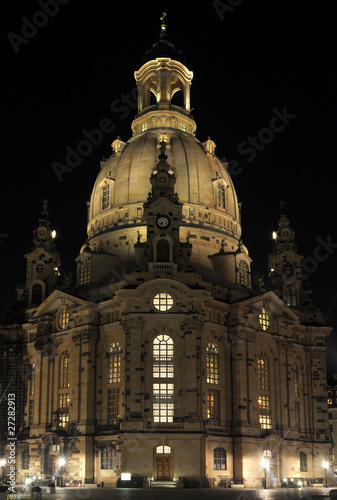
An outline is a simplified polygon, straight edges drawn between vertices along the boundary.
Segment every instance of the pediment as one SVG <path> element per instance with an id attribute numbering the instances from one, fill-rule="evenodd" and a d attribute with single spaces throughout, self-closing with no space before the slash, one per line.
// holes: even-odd
<path id="1" fill-rule="evenodd" d="M 298 315 L 289 307 L 272 291 L 268 291 L 257 296 L 252 297 L 240 303 L 245 305 L 247 307 L 258 310 L 262 307 L 266 307 L 277 317 L 281 317 L 285 320 L 287 320 L 300 323 L 300 319 Z"/>
<path id="2" fill-rule="evenodd" d="M 80 298 L 59 290 L 54 290 L 34 311 L 29 318 L 29 322 L 36 320 L 41 317 L 48 315 L 55 316 L 57 312 L 60 308 L 65 306 L 69 309 L 73 309 L 77 307 L 82 307 L 84 306 L 95 305 L 85 300 Z"/>

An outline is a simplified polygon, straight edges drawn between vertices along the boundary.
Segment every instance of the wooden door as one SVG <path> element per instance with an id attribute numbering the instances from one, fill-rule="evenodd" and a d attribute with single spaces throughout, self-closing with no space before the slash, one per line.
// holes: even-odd
<path id="1" fill-rule="evenodd" d="M 169 457 L 161 456 L 157 456 L 157 479 L 162 480 L 170 480 L 171 478 L 171 458 Z"/>

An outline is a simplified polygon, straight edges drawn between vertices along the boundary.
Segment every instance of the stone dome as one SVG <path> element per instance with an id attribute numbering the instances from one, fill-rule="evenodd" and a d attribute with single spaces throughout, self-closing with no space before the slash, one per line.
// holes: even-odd
<path id="1" fill-rule="evenodd" d="M 146 241 L 146 223 L 143 217 L 143 204 L 147 201 L 151 187 L 150 177 L 156 170 L 161 149 L 164 145 L 168 164 L 176 179 L 175 190 L 182 206 L 182 219 L 180 223 L 179 236 L 181 242 L 189 241 L 192 245 L 191 263 L 198 269 L 212 269 L 209 257 L 221 251 L 233 253 L 240 252 L 248 253 L 241 243 L 240 211 L 235 190 L 227 169 L 227 164 L 215 155 L 216 144 L 209 138 L 202 144 L 195 136 L 196 125 L 190 113 L 190 87 L 193 75 L 182 63 L 167 57 L 158 57 L 145 63 L 135 74 L 138 92 L 138 113 L 132 123 L 132 137 L 125 143 L 118 137 L 112 144 L 113 153 L 110 158 L 101 162 L 101 169 L 94 186 L 90 201 L 88 216 L 88 240 L 91 250 L 113 254 L 122 266 L 127 262 L 133 263 L 134 245 L 137 241 Z M 174 105 L 174 99 L 179 93 L 182 97 L 183 105 Z"/>

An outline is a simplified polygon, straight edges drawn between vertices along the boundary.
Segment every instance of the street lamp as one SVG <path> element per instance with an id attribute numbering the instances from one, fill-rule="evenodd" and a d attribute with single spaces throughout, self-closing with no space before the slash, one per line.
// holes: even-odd
<path id="1" fill-rule="evenodd" d="M 322 464 L 323 469 L 324 467 L 325 473 L 325 487 L 327 487 L 327 472 L 329 468 L 329 462 L 327 461 L 323 461 Z"/>
<path id="2" fill-rule="evenodd" d="M 61 478 L 61 487 L 63 487 L 63 467 L 64 467 L 66 463 L 66 459 L 62 457 L 61 456 L 58 460 L 58 467 L 60 468 Z"/>
<path id="3" fill-rule="evenodd" d="M 2 469 L 2 482 L 4 485 L 4 468 L 6 464 L 6 460 L 5 459 L 1 459 L 0 461 L 0 465 Z"/>
<path id="4" fill-rule="evenodd" d="M 261 460 L 261 465 L 264 470 L 264 488 L 267 489 L 267 468 L 269 468 L 269 459 L 265 457 L 264 456 Z"/>

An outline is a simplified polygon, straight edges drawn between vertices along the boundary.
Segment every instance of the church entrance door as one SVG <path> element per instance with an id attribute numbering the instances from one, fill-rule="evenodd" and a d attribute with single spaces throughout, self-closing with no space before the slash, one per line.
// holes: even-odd
<path id="1" fill-rule="evenodd" d="M 171 457 L 163 456 L 157 456 L 156 458 L 157 478 L 159 480 L 171 480 Z"/>

